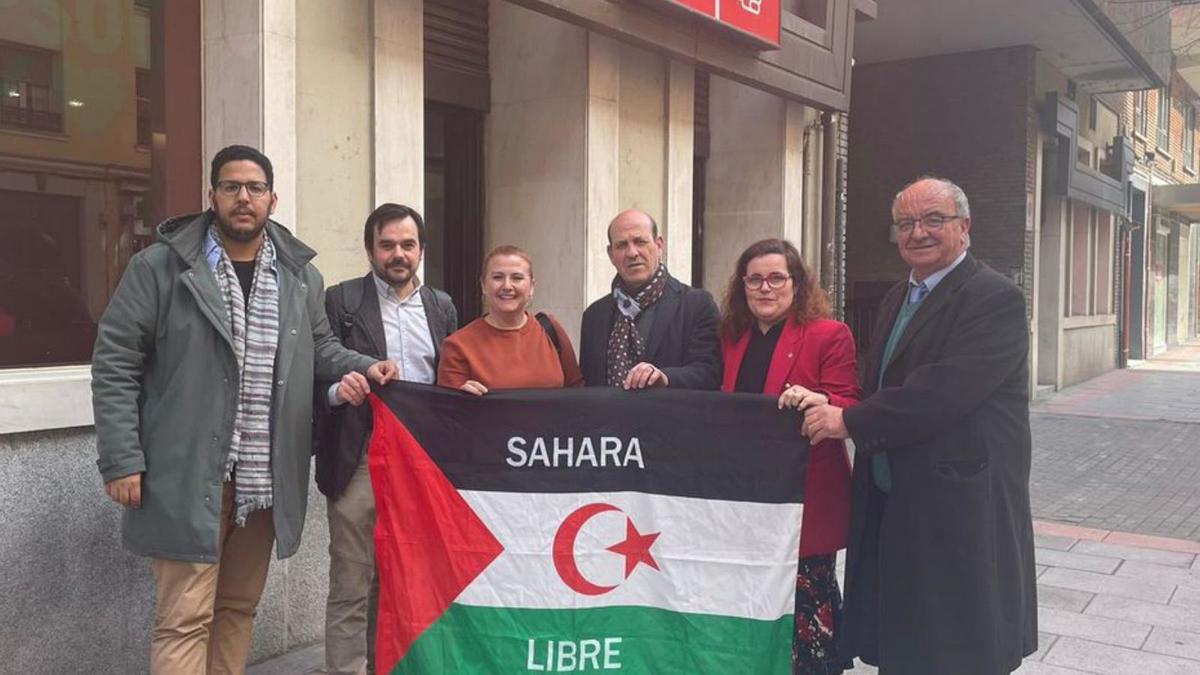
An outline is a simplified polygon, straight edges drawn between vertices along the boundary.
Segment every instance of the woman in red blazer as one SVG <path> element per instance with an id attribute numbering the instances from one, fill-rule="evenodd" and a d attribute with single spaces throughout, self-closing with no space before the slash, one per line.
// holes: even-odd
<path id="1" fill-rule="evenodd" d="M 830 319 L 828 298 L 809 273 L 795 247 L 783 239 L 767 239 L 751 245 L 740 255 L 724 299 L 721 334 L 724 362 L 723 391 L 777 395 L 779 406 L 799 409 L 827 402 L 840 407 L 854 406 L 859 396 L 853 339 L 847 325 Z M 792 659 L 795 673 L 826 675 L 842 673 L 845 665 L 837 658 L 834 631 L 842 605 L 835 570 L 836 551 L 845 547 L 849 516 L 850 465 L 843 440 L 828 440 L 809 448 L 796 600 L 796 634 Z"/>

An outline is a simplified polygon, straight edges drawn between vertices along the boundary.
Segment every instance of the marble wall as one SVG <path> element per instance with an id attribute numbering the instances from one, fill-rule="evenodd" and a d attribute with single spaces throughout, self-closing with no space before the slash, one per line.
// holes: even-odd
<path id="1" fill-rule="evenodd" d="M 296 205 L 296 228 L 302 239 L 319 253 L 314 262 L 330 285 L 349 276 L 360 276 L 365 268 L 361 230 L 363 221 L 373 207 L 374 177 L 372 99 L 372 41 L 362 37 L 371 34 L 371 3 L 327 3 L 310 1 L 296 2 L 296 129 L 298 194 L 289 197 Z"/>
<path id="2" fill-rule="evenodd" d="M 500 0 L 493 1 L 490 10 L 492 105 L 487 121 L 487 213 L 484 248 L 510 242 L 528 249 L 535 259 L 537 285 L 535 307 L 556 314 L 576 341 L 581 314 L 589 303 L 607 292 L 614 272 L 605 252 L 607 225 L 620 209 L 635 207 L 648 211 L 660 224 L 668 240 L 669 264 L 688 274 L 691 256 L 692 69 L 658 55 Z"/>
<path id="3" fill-rule="evenodd" d="M 206 5 L 204 32 L 205 58 L 205 158 L 226 145 L 239 142 L 259 147 L 273 160 L 279 204 L 274 218 L 291 228 L 319 253 L 315 263 L 330 284 L 362 273 L 364 267 L 360 230 L 367 214 L 381 201 L 398 201 L 423 208 L 423 132 L 422 0 L 382 0 L 370 3 L 334 4 L 308 0 L 262 0 L 256 3 L 218 0 Z"/>
<path id="4" fill-rule="evenodd" d="M 96 464 L 95 435 L 91 427 L 0 436 L 0 488 L 5 516 L 0 522 L 0 643 L 4 673 L 148 673 L 149 632 L 153 621 L 154 589 L 148 560 L 124 552 L 120 542 L 120 510 L 104 493 Z M 324 499 L 311 487 L 306 528 L 299 553 L 285 561 L 274 560 L 255 625 L 251 661 L 258 661 L 322 639 L 328 564 Z"/>
<path id="5" fill-rule="evenodd" d="M 812 118 L 806 108 L 778 97 L 717 76 L 712 76 L 710 86 L 710 155 L 707 162 L 707 181 L 704 240 L 704 284 L 719 300 L 739 254 L 750 243 L 766 237 L 786 237 L 803 250 L 817 243 L 811 239 L 821 231 L 812 213 L 806 223 L 805 202 L 813 187 L 805 178 L 805 168 L 820 170 L 806 162 L 804 148 L 805 128 Z M 808 133 L 811 143 L 816 133 Z"/>

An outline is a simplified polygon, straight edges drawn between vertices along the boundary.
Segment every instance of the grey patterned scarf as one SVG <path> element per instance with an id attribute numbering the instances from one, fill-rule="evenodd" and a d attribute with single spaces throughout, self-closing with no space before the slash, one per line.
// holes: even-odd
<path id="1" fill-rule="evenodd" d="M 619 311 L 610 334 L 607 349 L 608 366 L 607 371 L 607 382 L 609 386 L 620 387 L 634 365 L 643 360 L 645 347 L 637 330 L 636 321 L 640 313 L 655 303 L 663 294 L 669 274 L 664 264 L 660 262 L 659 266 L 651 279 L 642 289 L 632 296 L 624 287 L 620 276 L 615 277 L 612 286 L 612 292 Z"/>
<path id="2" fill-rule="evenodd" d="M 235 523 L 243 527 L 250 512 L 271 507 L 273 496 L 271 462 L 270 412 L 273 390 L 272 385 L 279 327 L 279 286 L 274 268 L 275 248 L 269 236 L 264 233 L 263 243 L 258 252 L 248 305 L 244 298 L 234 267 L 224 248 L 220 247 L 220 260 L 216 268 L 216 279 L 228 312 L 240 379 L 238 401 L 230 448 L 225 463 L 225 481 L 233 477 L 235 492 Z M 214 224 L 208 233 L 219 245 L 221 238 Z"/>

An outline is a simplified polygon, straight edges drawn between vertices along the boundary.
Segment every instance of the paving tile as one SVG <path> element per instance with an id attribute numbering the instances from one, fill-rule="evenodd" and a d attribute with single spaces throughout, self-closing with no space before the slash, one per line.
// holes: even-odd
<path id="1" fill-rule="evenodd" d="M 1032 523 L 1035 535 L 1039 534 L 1069 537 L 1077 539 L 1090 539 L 1100 541 L 1112 533 L 1111 531 L 1085 527 L 1050 521 L 1036 520 Z"/>
<path id="2" fill-rule="evenodd" d="M 1049 586 L 1039 584 L 1037 588 L 1037 600 L 1039 607 L 1045 607 L 1078 613 L 1082 613 L 1084 609 L 1092 600 L 1095 595 L 1089 592 L 1079 590 Z"/>
<path id="3" fill-rule="evenodd" d="M 1056 567 L 1067 568 L 1107 574 L 1112 574 L 1122 563 L 1120 558 L 1105 557 L 1070 551 L 1062 551 L 1037 548 L 1035 552 L 1035 561 L 1040 564 Z"/>
<path id="4" fill-rule="evenodd" d="M 1079 675 L 1086 672 L 1060 666 L 1051 665 L 1044 663 L 1030 660 L 1031 657 L 1027 657 L 1018 670 L 1014 671 L 1013 675 Z"/>
<path id="5" fill-rule="evenodd" d="M 1046 653 L 1057 639 L 1059 636 L 1039 631 L 1038 634 L 1038 649 L 1033 653 L 1025 658 L 1025 662 L 1038 661 L 1042 660 Z"/>
<path id="6" fill-rule="evenodd" d="M 1197 671 L 1200 672 L 1200 632 L 1195 632 L 1159 627 L 1155 627 L 1142 650 L 1197 660 Z M 1196 630 L 1200 630 L 1200 625 L 1195 625 Z"/>
<path id="7" fill-rule="evenodd" d="M 1200 632 L 1200 607 L 1193 607 L 1169 605 L 1114 596 L 1097 595 L 1087 607 L 1084 614 L 1128 621 L 1160 627 L 1176 628 Z"/>
<path id="8" fill-rule="evenodd" d="M 1085 672 L 1103 675 L 1197 675 L 1199 664 L 1193 660 L 1108 645 L 1070 637 L 1063 637 L 1058 640 L 1045 657 L 1044 663 L 1081 670 Z"/>
<path id="9" fill-rule="evenodd" d="M 1147 535 L 1125 532 L 1112 532 L 1102 540 L 1106 542 L 1129 545 L 1196 554 L 1200 554 L 1200 542 L 1164 537 Z"/>
<path id="10" fill-rule="evenodd" d="M 1035 578 L 1039 577 L 1050 567 L 1043 565 L 1035 565 Z"/>
<path id="11" fill-rule="evenodd" d="M 1115 574 L 1120 577 L 1150 581 L 1168 582 L 1183 587 L 1200 588 L 1200 570 L 1188 569 L 1137 561 L 1126 561 Z"/>
<path id="12" fill-rule="evenodd" d="M 1200 608 L 1200 589 L 1188 587 L 1179 587 L 1169 603 L 1173 606 L 1180 606 Z"/>
<path id="13" fill-rule="evenodd" d="M 1150 633 L 1151 625 L 1049 608 L 1044 606 L 1039 608 L 1038 619 L 1038 629 L 1057 635 L 1075 637 L 1107 644 L 1132 648 L 1139 648 Z"/>
<path id="14" fill-rule="evenodd" d="M 1154 581 L 1060 568 L 1051 568 L 1038 578 L 1038 584 L 1085 591 L 1100 594 L 1115 595 L 1165 604 L 1171 597 L 1175 590 L 1175 584 L 1162 581 Z"/>
<path id="15" fill-rule="evenodd" d="M 1119 558 L 1129 560 L 1154 563 L 1176 567 L 1189 567 L 1200 560 L 1195 554 L 1110 543 L 1087 540 L 1081 540 L 1072 548 L 1072 552 Z"/>
<path id="16" fill-rule="evenodd" d="M 1066 551 L 1071 550 L 1074 545 L 1081 540 L 1072 537 L 1059 535 L 1035 533 L 1034 538 L 1035 546 L 1038 548 Z"/>

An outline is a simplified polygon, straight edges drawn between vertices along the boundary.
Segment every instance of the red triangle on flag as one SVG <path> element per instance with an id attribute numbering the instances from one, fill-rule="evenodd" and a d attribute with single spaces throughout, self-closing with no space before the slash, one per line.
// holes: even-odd
<path id="1" fill-rule="evenodd" d="M 374 426 L 368 453 L 370 471 L 376 502 L 375 547 L 380 590 L 376 646 L 377 672 L 390 673 L 424 631 L 442 616 L 459 594 L 503 551 L 503 547 L 416 439 L 377 395 L 369 396 L 374 413 Z"/>

